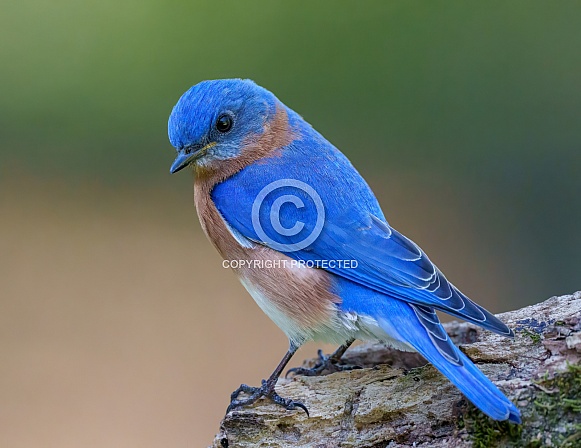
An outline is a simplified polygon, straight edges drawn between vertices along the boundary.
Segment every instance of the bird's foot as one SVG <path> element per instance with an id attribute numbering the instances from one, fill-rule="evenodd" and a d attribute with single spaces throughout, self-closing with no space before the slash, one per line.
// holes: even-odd
<path id="1" fill-rule="evenodd" d="M 279 396 L 275 391 L 274 386 L 275 383 L 271 384 L 268 380 L 262 380 L 262 387 L 253 387 L 243 384 L 231 394 L 231 402 L 227 409 L 226 414 L 237 408 L 253 404 L 255 402 L 262 397 L 268 398 L 276 404 L 281 406 L 288 410 L 294 410 L 299 408 L 305 411 L 305 412 L 309 418 L 309 412 L 306 406 L 301 402 Z M 249 396 L 247 398 L 237 399 L 241 392 Z"/>
<path id="2" fill-rule="evenodd" d="M 362 368 L 356 365 L 339 364 L 340 358 L 334 357 L 333 355 L 327 356 L 323 354 L 322 350 L 318 350 L 318 358 L 319 358 L 314 367 L 310 368 L 298 367 L 292 368 L 287 371 L 286 376 L 287 378 L 291 373 L 295 376 L 299 375 L 308 376 L 317 376 L 326 371 L 331 373 L 352 370 Z"/>

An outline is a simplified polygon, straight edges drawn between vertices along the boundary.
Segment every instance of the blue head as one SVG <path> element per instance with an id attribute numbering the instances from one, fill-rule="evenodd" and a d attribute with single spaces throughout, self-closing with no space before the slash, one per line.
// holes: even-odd
<path id="1" fill-rule="evenodd" d="M 276 111 L 276 99 L 273 94 L 249 80 L 229 79 L 204 81 L 194 86 L 184 93 L 172 110 L 168 123 L 168 133 L 170 142 L 176 148 L 178 155 L 170 170 L 174 173 L 191 164 L 208 165 L 217 160 L 225 160 L 239 156 L 248 136 L 261 134 L 266 122 L 273 117 Z"/>

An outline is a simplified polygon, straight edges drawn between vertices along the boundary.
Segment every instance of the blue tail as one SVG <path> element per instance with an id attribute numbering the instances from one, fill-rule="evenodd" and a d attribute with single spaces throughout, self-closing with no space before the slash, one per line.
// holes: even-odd
<path id="1" fill-rule="evenodd" d="M 508 398 L 453 344 L 440 323 L 434 311 L 428 307 L 418 307 L 393 299 L 383 300 L 377 317 L 381 328 L 391 335 L 398 335 L 398 339 L 406 342 L 413 347 L 442 373 L 477 407 L 483 412 L 495 420 L 509 420 L 515 423 L 521 423 L 520 412 Z"/>
<path id="2" fill-rule="evenodd" d="M 353 307 L 355 311 L 369 315 L 375 318 L 383 330 L 391 336 L 410 345 L 429 361 L 442 373 L 478 408 L 487 415 L 496 420 L 508 420 L 515 423 L 521 423 L 520 412 L 515 406 L 452 342 L 440 323 L 435 311 L 431 307 L 413 305 L 384 296 L 370 300 L 360 301 Z M 350 301 L 353 306 L 355 301 Z"/>

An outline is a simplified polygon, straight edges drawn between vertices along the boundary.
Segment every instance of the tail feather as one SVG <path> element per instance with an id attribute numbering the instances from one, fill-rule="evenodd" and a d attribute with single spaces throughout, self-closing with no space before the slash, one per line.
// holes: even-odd
<path id="1" fill-rule="evenodd" d="M 449 339 L 433 338 L 434 333 L 442 334 L 439 330 L 443 330 L 439 321 L 433 322 L 434 318 L 420 320 L 421 315 L 414 311 L 413 306 L 391 298 L 387 307 L 387 302 L 383 302 L 384 306 L 374 310 L 380 315 L 375 317 L 384 331 L 409 344 L 430 362 L 443 374 L 476 406 L 483 412 L 495 420 L 507 420 L 517 423 L 521 423 L 520 412 L 515 406 Z M 434 341 L 438 342 L 437 346 Z"/>

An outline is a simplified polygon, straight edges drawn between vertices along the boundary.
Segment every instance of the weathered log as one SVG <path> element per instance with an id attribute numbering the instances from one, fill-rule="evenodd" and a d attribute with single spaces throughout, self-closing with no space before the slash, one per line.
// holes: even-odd
<path id="1" fill-rule="evenodd" d="M 574 294 L 552 298 L 542 303 L 499 315 L 515 332 L 515 339 L 507 339 L 466 323 L 451 322 L 445 325 L 448 332 L 464 351 L 479 367 L 522 411 L 523 425 L 492 421 L 470 404 L 448 380 L 417 354 L 400 352 L 378 344 L 366 344 L 352 348 L 345 355 L 345 363 L 361 365 L 363 369 L 335 373 L 317 377 L 299 377 L 278 380 L 277 391 L 281 396 L 302 400 L 310 410 L 310 419 L 301 411 L 287 411 L 261 399 L 254 406 L 230 412 L 223 420 L 212 446 L 216 448 L 247 447 L 301 447 L 308 448 L 345 447 L 422 447 L 564 446 L 581 447 L 581 291 Z"/>

